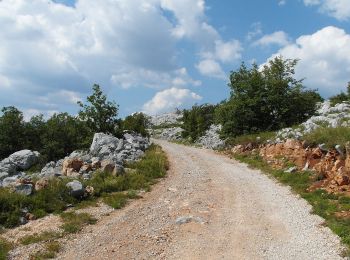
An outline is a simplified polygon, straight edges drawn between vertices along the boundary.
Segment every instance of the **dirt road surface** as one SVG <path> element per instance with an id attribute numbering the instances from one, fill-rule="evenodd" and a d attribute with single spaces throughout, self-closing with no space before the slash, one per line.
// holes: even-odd
<path id="1" fill-rule="evenodd" d="M 167 153 L 170 161 L 170 169 L 168 177 L 158 183 L 141 199 L 134 201 L 124 209 L 115 211 L 94 225 L 87 228 L 73 239 L 65 243 L 58 259 L 333 259 L 341 259 L 340 255 L 342 250 L 338 237 L 322 225 L 322 219 L 310 213 L 311 207 L 304 201 L 292 193 L 289 188 L 281 185 L 260 172 L 209 150 L 194 148 L 156 140 Z"/>

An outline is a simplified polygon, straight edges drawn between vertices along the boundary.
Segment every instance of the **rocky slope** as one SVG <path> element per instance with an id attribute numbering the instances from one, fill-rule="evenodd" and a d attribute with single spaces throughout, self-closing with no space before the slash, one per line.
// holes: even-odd
<path id="1" fill-rule="evenodd" d="M 152 126 L 158 126 L 165 125 L 178 124 L 182 117 L 182 113 L 180 112 L 169 112 L 171 113 L 166 113 L 158 115 L 152 116 L 150 118 L 150 122 Z"/>
<path id="2" fill-rule="evenodd" d="M 197 140 L 196 144 L 209 149 L 217 149 L 222 148 L 226 145 L 225 144 L 224 140 L 221 139 L 219 133 L 221 130 L 222 126 L 220 125 L 214 125 L 214 124 L 210 126 L 210 127 L 205 133 L 204 135 Z"/>
<path id="3" fill-rule="evenodd" d="M 149 139 L 134 133 L 125 132 L 122 138 L 119 139 L 113 136 L 101 133 L 95 134 L 91 145 L 89 151 L 74 151 L 68 156 L 56 162 L 53 161 L 46 164 L 40 172 L 27 174 L 26 171 L 38 161 L 40 154 L 29 150 L 24 150 L 16 152 L 0 162 L 0 187 L 8 187 L 13 188 L 15 192 L 27 195 L 32 193 L 33 189 L 38 190 L 45 188 L 48 184 L 49 178 L 67 178 L 76 179 L 66 185 L 72 190 L 72 195 L 78 197 L 86 191 L 78 179 L 90 179 L 95 171 L 100 170 L 110 172 L 116 175 L 123 174 L 124 170 L 123 163 L 138 160 L 144 153 L 150 143 Z M 35 183 L 32 181 L 38 179 Z"/>
<path id="4" fill-rule="evenodd" d="M 276 136 L 278 141 L 284 140 L 288 138 L 293 138 L 297 139 L 301 138 L 304 134 L 309 133 L 316 129 L 320 127 L 330 127 L 334 128 L 336 127 L 343 126 L 347 127 L 350 126 L 350 104 L 346 102 L 340 103 L 332 107 L 330 101 L 326 101 L 319 104 L 319 107 L 317 111 L 315 116 L 313 116 L 305 122 L 295 128 L 286 128 L 278 131 Z"/>

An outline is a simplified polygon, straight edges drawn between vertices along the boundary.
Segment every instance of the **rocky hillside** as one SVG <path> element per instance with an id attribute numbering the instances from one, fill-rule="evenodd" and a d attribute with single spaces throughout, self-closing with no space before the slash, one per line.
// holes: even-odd
<path id="1" fill-rule="evenodd" d="M 329 127 L 333 128 L 342 126 L 349 127 L 350 125 L 350 104 L 346 102 L 340 103 L 332 107 L 330 101 L 326 101 L 319 104 L 319 107 L 317 111 L 315 116 L 313 116 L 305 122 L 295 128 L 286 128 L 281 130 L 276 133 L 277 141 L 284 140 L 288 138 L 293 138 L 300 139 L 304 135 L 313 131 L 321 127 Z"/>
<path id="2" fill-rule="evenodd" d="M 0 187 L 9 187 L 14 189 L 18 193 L 29 195 L 33 192 L 33 189 L 38 190 L 45 188 L 51 178 L 67 178 L 76 179 L 66 185 L 72 190 L 72 195 L 80 196 L 84 191 L 79 179 L 90 179 L 97 170 L 109 172 L 116 176 L 124 173 L 124 163 L 137 160 L 142 156 L 150 144 L 149 139 L 134 133 L 125 132 L 122 138 L 119 139 L 113 136 L 97 132 L 94 136 L 93 141 L 88 151 L 74 151 L 68 156 L 56 162 L 53 161 L 48 163 L 42 168 L 40 172 L 25 172 L 38 162 L 40 155 L 38 152 L 27 150 L 18 151 L 0 162 Z"/>
<path id="3" fill-rule="evenodd" d="M 152 126 L 165 126 L 175 124 L 179 124 L 180 121 L 182 117 L 182 113 L 176 112 L 169 112 L 171 113 L 166 113 L 158 115 L 152 116 L 150 118 L 150 122 Z"/>
<path id="4" fill-rule="evenodd" d="M 275 138 L 268 140 L 265 143 L 253 142 L 243 145 L 236 145 L 230 150 L 235 154 L 241 154 L 248 153 L 258 155 L 275 168 L 280 169 L 284 169 L 286 173 L 292 174 L 297 171 L 310 171 L 314 173 L 315 182 L 310 188 L 310 190 L 320 188 L 327 190 L 329 193 L 342 192 L 350 194 L 350 143 L 339 143 L 331 147 L 321 143 L 315 144 L 304 140 L 304 136 L 320 129 L 324 130 L 350 126 L 350 105 L 347 103 L 341 103 L 332 107 L 329 101 L 320 104 L 317 114 L 295 128 L 286 128 L 277 132 Z M 337 136 L 327 136 L 328 139 L 335 139 Z"/>

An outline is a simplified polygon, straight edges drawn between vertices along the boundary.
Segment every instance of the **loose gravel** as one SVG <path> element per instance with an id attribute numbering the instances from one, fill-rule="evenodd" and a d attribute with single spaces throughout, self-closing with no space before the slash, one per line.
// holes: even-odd
<path id="1" fill-rule="evenodd" d="M 342 259 L 340 255 L 343 249 L 338 237 L 325 227 L 321 218 L 310 213 L 311 208 L 306 201 L 293 194 L 289 188 L 281 185 L 259 171 L 250 169 L 246 166 L 209 150 L 183 146 L 163 141 L 157 141 L 169 155 L 170 169 L 168 176 L 153 187 L 151 192 L 143 194 L 143 198 L 133 201 L 125 209 L 113 211 L 107 216 L 102 217 L 96 225 L 86 227 L 83 231 L 72 238 L 62 242 L 62 249 L 57 259 L 304 259 Z"/>

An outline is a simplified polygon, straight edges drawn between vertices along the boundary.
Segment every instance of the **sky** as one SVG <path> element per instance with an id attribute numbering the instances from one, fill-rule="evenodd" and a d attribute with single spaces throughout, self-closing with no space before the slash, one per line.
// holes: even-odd
<path id="1" fill-rule="evenodd" d="M 324 98 L 346 90 L 347 83 L 350 79 L 350 0 L 159 0 L 29 0 L 0 0 L 0 106 L 15 106 L 23 111 L 27 121 L 33 115 L 43 113 L 46 117 L 59 112 L 68 112 L 75 115 L 78 111 L 77 101 L 84 101 L 91 92 L 92 84 L 99 84 L 110 100 L 114 100 L 119 106 L 119 113 L 121 117 L 140 111 L 150 114 L 158 114 L 180 108 L 188 108 L 194 104 L 217 103 L 227 98 L 229 94 L 228 81 L 230 72 L 237 70 L 242 62 L 263 64 L 277 55 L 299 60 L 296 70 L 296 77 L 304 80 L 306 88 L 317 89 Z"/>

